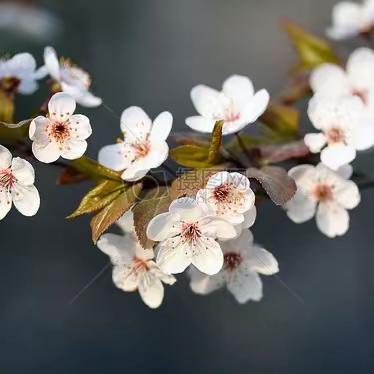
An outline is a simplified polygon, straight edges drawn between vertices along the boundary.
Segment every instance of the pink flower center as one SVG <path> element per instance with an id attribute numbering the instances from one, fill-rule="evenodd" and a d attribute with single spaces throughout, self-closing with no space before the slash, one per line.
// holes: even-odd
<path id="1" fill-rule="evenodd" d="M 7 169 L 0 169 L 0 190 L 2 190 L 4 188 L 8 190 L 8 191 L 13 187 L 17 180 L 9 168 Z"/>
<path id="2" fill-rule="evenodd" d="M 239 118 L 240 120 L 240 113 L 235 110 L 232 106 L 230 106 L 224 110 L 224 118 L 223 118 L 225 122 L 233 122 L 238 120 Z"/>
<path id="3" fill-rule="evenodd" d="M 329 143 L 340 143 L 345 141 L 345 135 L 343 130 L 339 128 L 331 128 L 327 133 L 326 135 Z"/>
<path id="4" fill-rule="evenodd" d="M 148 269 L 148 265 L 147 265 L 146 261 L 143 260 L 137 257 L 134 257 L 133 264 L 133 270 L 136 274 L 137 273 L 149 270 Z"/>
<path id="5" fill-rule="evenodd" d="M 214 188 L 213 195 L 216 201 L 219 202 L 223 202 L 227 200 L 230 195 L 232 188 L 231 184 L 225 183 Z"/>
<path id="6" fill-rule="evenodd" d="M 325 184 L 319 184 L 315 187 L 314 191 L 314 195 L 317 200 L 317 201 L 324 202 L 332 199 L 332 190 L 330 186 Z"/>
<path id="7" fill-rule="evenodd" d="M 181 229 L 181 236 L 187 241 L 195 241 L 199 238 L 201 237 L 201 232 L 197 223 L 183 223 Z"/>
<path id="8" fill-rule="evenodd" d="M 49 131 L 48 135 L 49 137 L 54 139 L 56 142 L 61 143 L 70 138 L 70 130 L 69 123 L 68 121 L 64 122 L 59 122 L 57 121 L 52 124 L 49 127 L 47 131 Z"/>
<path id="9" fill-rule="evenodd" d="M 135 154 L 137 158 L 142 158 L 148 155 L 151 147 L 150 148 L 150 144 L 148 141 L 145 141 L 141 142 L 134 143 L 133 146 L 135 150 Z"/>
<path id="10" fill-rule="evenodd" d="M 231 252 L 224 254 L 224 268 L 227 270 L 232 271 L 236 269 L 240 264 L 242 261 L 240 254 L 232 252 Z"/>

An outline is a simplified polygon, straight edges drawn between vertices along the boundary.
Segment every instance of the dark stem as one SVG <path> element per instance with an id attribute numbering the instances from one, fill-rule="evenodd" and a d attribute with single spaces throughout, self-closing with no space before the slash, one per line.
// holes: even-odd
<path id="1" fill-rule="evenodd" d="M 252 157 L 250 151 L 247 149 L 245 144 L 239 133 L 235 133 L 235 135 L 238 141 L 238 143 L 241 149 L 248 159 L 250 164 L 252 163 Z"/>

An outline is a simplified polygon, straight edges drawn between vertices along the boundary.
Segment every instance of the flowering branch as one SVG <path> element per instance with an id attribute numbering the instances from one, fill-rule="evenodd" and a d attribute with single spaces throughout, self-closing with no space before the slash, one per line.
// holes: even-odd
<path id="1" fill-rule="evenodd" d="M 0 141 L 9 147 L 0 146 L 0 221 L 5 217 L 13 205 L 26 217 L 37 213 L 40 203 L 39 193 L 34 185 L 34 169 L 28 161 L 11 155 L 11 151 L 63 169 L 57 182 L 62 185 L 90 181 L 93 185 L 67 219 L 91 213 L 92 241 L 112 260 L 114 285 L 125 291 L 138 290 L 144 302 L 151 308 L 157 308 L 162 302 L 165 284 L 172 285 L 176 280 L 175 276 L 189 268 L 190 284 L 194 292 L 204 295 L 226 284 L 239 303 L 262 299 L 262 285 L 259 274 L 272 275 L 279 271 L 278 262 L 270 252 L 255 244 L 250 229 L 255 223 L 259 201 L 265 197 L 284 210 L 289 218 L 298 224 L 316 217 L 317 229 L 330 238 L 345 234 L 349 226 L 348 211 L 355 208 L 361 200 L 359 189 L 374 187 L 374 179 L 353 171 L 351 163 L 360 151 L 372 148 L 374 144 L 374 51 L 362 47 L 352 53 L 345 65 L 327 41 L 311 34 L 295 23 L 286 20 L 283 25 L 300 59 L 291 70 L 291 82 L 272 102 L 266 89 L 255 91 L 251 80 L 246 76 L 232 75 L 224 81 L 220 91 L 200 84 L 191 89 L 191 98 L 197 113 L 184 121 L 192 132 L 171 134 L 173 118 L 171 113 L 163 111 L 152 121 L 142 108 L 134 106 L 124 110 L 120 119 L 121 138 L 99 150 L 97 161 L 84 156 L 92 130 L 88 116 L 75 114 L 76 106 L 95 107 L 102 104 L 102 99 L 90 92 L 91 78 L 85 71 L 65 58 L 58 59 L 56 51 L 50 47 L 44 48 L 44 66 L 37 69 L 35 60 L 29 53 L 22 53 L 0 61 Z M 367 3 L 354 9 L 361 17 L 351 17 L 344 4 L 334 8 L 334 25 L 327 31 L 330 38 L 339 39 L 354 36 L 371 35 L 374 20 L 369 17 L 373 12 Z M 19 122 L 15 120 L 17 95 L 35 93 L 41 79 L 47 76 L 50 93 L 40 109 L 38 116 Z M 300 129 L 300 99 L 308 99 L 307 116 L 318 132 L 302 135 Z M 120 227 L 122 236 L 105 232 L 114 224 Z M 257 126 L 259 135 L 244 133 L 248 125 Z M 181 167 L 175 171 L 166 164 L 169 157 Z M 168 144 L 172 139 L 178 145 L 170 149 Z"/>

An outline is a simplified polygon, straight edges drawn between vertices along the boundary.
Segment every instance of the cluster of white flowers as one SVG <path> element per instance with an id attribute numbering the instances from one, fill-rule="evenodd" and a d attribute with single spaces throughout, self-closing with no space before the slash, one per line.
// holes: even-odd
<path id="1" fill-rule="evenodd" d="M 262 297 L 262 284 L 258 273 L 270 275 L 278 272 L 278 263 L 268 251 L 254 244 L 252 233 L 247 229 L 254 224 L 256 214 L 255 197 L 247 177 L 238 173 L 218 172 L 210 177 L 205 188 L 198 191 L 195 198 L 189 197 L 179 198 L 171 203 L 168 212 L 157 215 L 150 222 L 147 228 L 147 236 L 157 243 L 154 249 L 143 249 L 136 238 L 132 211 L 127 212 L 117 223 L 125 235 L 104 234 L 97 243 L 98 247 L 111 258 L 113 265 L 113 280 L 116 286 L 125 291 L 134 291 L 138 289 L 143 300 L 149 307 L 156 308 L 161 304 L 164 293 L 162 283 L 172 284 L 176 281 L 172 274 L 181 273 L 189 268 L 192 291 L 201 294 L 206 294 L 227 284 L 228 288 L 241 304 L 250 300 L 259 301 Z"/>
<path id="2" fill-rule="evenodd" d="M 374 23 L 374 0 L 364 0 L 361 4 L 349 1 L 344 1 L 339 3 L 334 6 L 332 16 L 332 26 L 327 31 L 328 36 L 334 39 L 339 40 L 344 39 L 362 34 L 368 34 L 372 31 Z"/>
<path id="3" fill-rule="evenodd" d="M 89 119 L 83 115 L 74 113 L 76 106 L 76 101 L 82 105 L 90 107 L 101 105 L 101 99 L 94 96 L 88 91 L 90 79 L 87 73 L 63 59 L 59 62 L 52 47 L 45 47 L 45 65 L 37 69 L 34 57 L 28 53 L 20 53 L 8 59 L 4 58 L 0 59 L 0 87 L 8 91 L 23 94 L 33 94 L 38 87 L 37 81 L 43 78 L 49 73 L 62 91 L 54 94 L 48 102 L 48 115 L 35 117 L 29 126 L 29 136 L 32 143 L 32 151 L 36 159 L 45 163 L 55 162 L 60 156 L 70 160 L 79 158 L 85 153 L 87 146 L 86 139 L 91 135 L 92 131 Z M 4 218 L 11 208 L 13 202 L 17 209 L 25 216 L 34 216 L 38 210 L 40 203 L 39 193 L 34 186 L 34 170 L 29 162 L 18 157 L 13 159 L 9 151 L 4 147 L 0 145 L 0 220 Z"/>
<path id="4" fill-rule="evenodd" d="M 308 105 L 308 114 L 311 124 L 321 132 L 305 134 L 304 141 L 312 153 L 320 153 L 321 164 L 314 167 L 310 165 L 301 165 L 290 170 L 289 175 L 295 179 L 298 189 L 297 193 L 286 206 L 289 217 L 295 222 L 299 223 L 309 220 L 316 214 L 317 225 L 321 232 L 330 237 L 342 235 L 347 232 L 349 225 L 349 217 L 346 209 L 354 209 L 360 201 L 360 194 L 355 183 L 348 180 L 352 174 L 352 168 L 350 164 L 356 157 L 357 151 L 366 150 L 374 146 L 374 51 L 367 48 L 359 48 L 352 53 L 347 62 L 346 69 L 334 64 L 323 64 L 319 66 L 311 73 L 310 84 L 314 94 Z M 342 5 L 342 9 L 351 5 Z"/>

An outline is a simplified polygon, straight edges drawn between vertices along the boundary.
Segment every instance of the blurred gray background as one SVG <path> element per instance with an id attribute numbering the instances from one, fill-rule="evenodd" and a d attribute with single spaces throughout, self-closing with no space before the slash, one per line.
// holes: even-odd
<path id="1" fill-rule="evenodd" d="M 257 241 L 275 254 L 280 264 L 280 277 L 264 277 L 264 299 L 259 303 L 237 304 L 229 293 L 222 291 L 203 297 L 192 294 L 184 277 L 180 277 L 176 285 L 167 289 L 164 303 L 159 310 L 153 311 L 144 306 L 137 294 L 124 293 L 113 287 L 109 269 L 71 304 L 71 300 L 105 265 L 108 259 L 90 241 L 89 217 L 65 221 L 89 186 L 85 185 L 58 187 L 55 183 L 59 170 L 33 161 L 37 175 L 36 184 L 42 196 L 41 209 L 36 217 L 27 220 L 14 211 L 0 224 L 0 373 L 116 373 L 120 372 L 149 373 L 373 373 L 374 283 L 373 267 L 374 259 L 372 222 L 374 191 L 368 189 L 362 193 L 362 203 L 351 215 L 351 230 L 342 238 L 330 240 L 318 232 L 314 222 L 298 225 L 291 223 L 282 211 L 269 203 L 260 206 L 258 218 L 253 230 Z M 321 34 L 329 22 L 334 0 L 145 0 L 132 1 L 46 0 L 23 2 L 47 13 L 10 20 L 0 14 L 0 52 L 32 51 L 40 64 L 44 46 L 51 43 L 60 54 L 70 57 L 93 75 L 93 89 L 116 114 L 131 105 L 141 105 L 152 117 L 163 110 L 172 111 L 176 129 L 184 129 L 184 118 L 194 113 L 188 92 L 195 84 L 205 83 L 218 88 L 226 77 L 233 73 L 249 75 L 258 88 L 267 87 L 273 96 L 283 87 L 294 55 L 279 27 L 280 18 L 288 17 Z M 94 131 L 89 143 L 89 155 L 96 157 L 100 146 L 111 143 L 119 133 L 119 121 L 114 114 L 102 108 L 82 111 L 90 116 Z M 34 98 L 21 97 L 18 103 L 25 116 L 45 95 L 44 87 Z M 355 166 L 372 172 L 373 154 L 364 154 Z M 337 45 L 343 55 L 358 43 L 350 42 Z"/>

